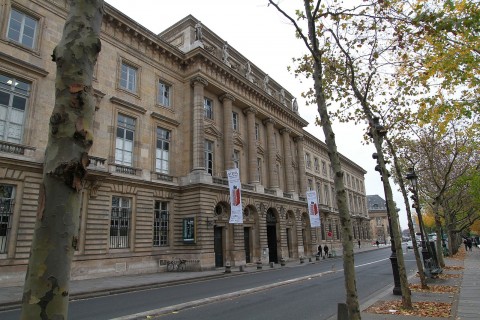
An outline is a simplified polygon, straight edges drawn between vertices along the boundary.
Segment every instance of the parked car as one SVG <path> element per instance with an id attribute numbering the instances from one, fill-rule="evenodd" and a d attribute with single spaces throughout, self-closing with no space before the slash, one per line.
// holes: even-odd
<path id="1" fill-rule="evenodd" d="M 406 244 L 407 249 L 413 249 L 413 242 L 410 240 L 406 242 L 407 246 Z"/>

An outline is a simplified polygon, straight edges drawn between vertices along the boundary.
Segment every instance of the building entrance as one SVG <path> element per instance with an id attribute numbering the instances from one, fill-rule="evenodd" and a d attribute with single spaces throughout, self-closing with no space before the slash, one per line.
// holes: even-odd
<path id="1" fill-rule="evenodd" d="M 270 208 L 267 212 L 266 218 L 267 230 L 267 240 L 269 252 L 269 262 L 271 262 L 278 263 L 277 246 L 277 233 L 276 231 L 277 221 L 274 213 Z"/>
<path id="2" fill-rule="evenodd" d="M 223 261 L 224 261 L 223 256 L 223 228 L 221 227 L 215 226 L 214 229 L 214 242 L 215 262 L 215 267 L 222 267 L 224 266 Z"/>

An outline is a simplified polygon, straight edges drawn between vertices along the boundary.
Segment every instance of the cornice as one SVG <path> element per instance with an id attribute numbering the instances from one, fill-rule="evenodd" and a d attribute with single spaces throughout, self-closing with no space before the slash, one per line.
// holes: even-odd
<path id="1" fill-rule="evenodd" d="M 163 122 L 164 122 L 168 123 L 176 127 L 178 127 L 180 124 L 181 123 L 173 119 L 167 117 L 155 112 L 152 112 L 150 116 L 154 119 L 159 120 Z"/>
<path id="2" fill-rule="evenodd" d="M 110 100 L 113 103 L 129 109 L 140 113 L 145 114 L 147 110 L 146 109 L 142 107 L 129 102 L 116 97 L 111 97 Z"/>

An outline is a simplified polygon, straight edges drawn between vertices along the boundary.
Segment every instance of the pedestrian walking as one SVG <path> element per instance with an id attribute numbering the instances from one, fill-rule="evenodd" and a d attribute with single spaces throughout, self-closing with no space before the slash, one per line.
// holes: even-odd
<path id="1" fill-rule="evenodd" d="M 472 241 L 469 237 L 467 240 L 467 246 L 469 251 L 472 251 Z"/>
<path id="2" fill-rule="evenodd" d="M 317 255 L 320 257 L 322 257 L 322 245 L 320 244 L 317 249 L 318 250 Z"/>
<path id="3" fill-rule="evenodd" d="M 377 248 L 378 248 L 380 243 L 379 242 L 377 239 L 376 244 Z"/>
<path id="4" fill-rule="evenodd" d="M 324 251 L 325 257 L 329 257 L 328 256 L 329 249 L 327 245 L 325 245 L 323 249 L 324 249 Z"/>
<path id="5" fill-rule="evenodd" d="M 464 237 L 463 243 L 465 247 L 465 251 L 468 251 L 467 239 L 465 238 Z"/>
<path id="6" fill-rule="evenodd" d="M 360 250 L 361 246 L 361 242 L 362 241 L 358 240 L 358 247 Z"/>

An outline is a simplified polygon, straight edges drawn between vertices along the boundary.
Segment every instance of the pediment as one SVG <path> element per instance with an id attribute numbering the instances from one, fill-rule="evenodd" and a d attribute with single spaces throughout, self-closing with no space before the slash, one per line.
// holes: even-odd
<path id="1" fill-rule="evenodd" d="M 223 135 L 220 130 L 217 129 L 214 125 L 210 124 L 209 124 L 205 126 L 205 130 L 204 130 L 206 135 L 214 136 L 214 137 L 218 138 L 222 138 Z"/>
<path id="2" fill-rule="evenodd" d="M 245 144 L 245 141 L 237 134 L 235 134 L 233 138 L 233 141 L 234 145 L 238 146 L 243 148 Z"/>
<path id="3" fill-rule="evenodd" d="M 264 155 L 265 154 L 265 150 L 264 149 L 261 145 L 257 145 L 257 153 L 261 155 Z"/>

